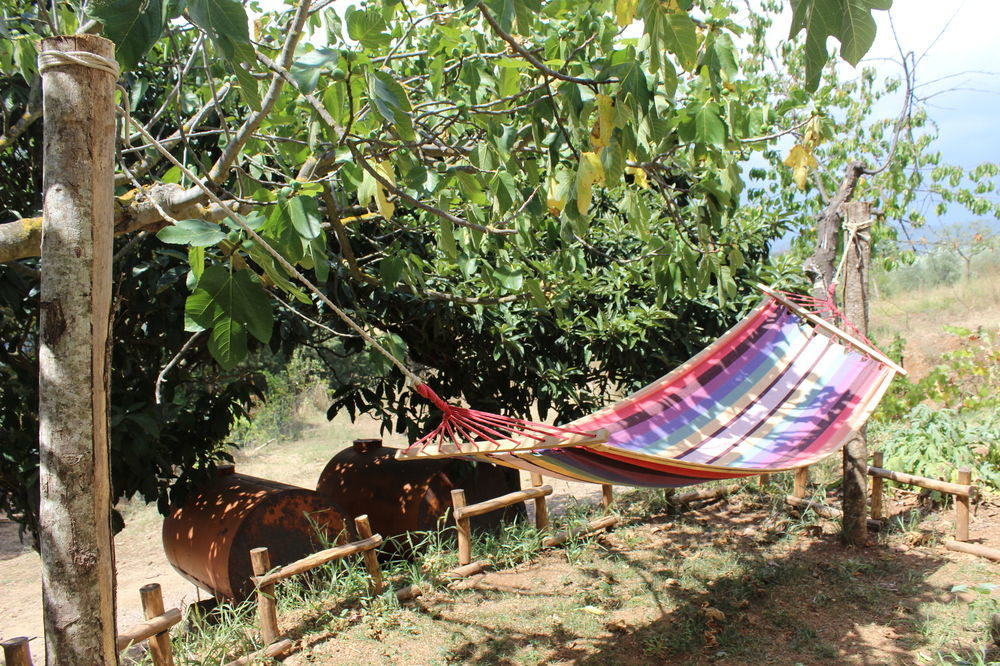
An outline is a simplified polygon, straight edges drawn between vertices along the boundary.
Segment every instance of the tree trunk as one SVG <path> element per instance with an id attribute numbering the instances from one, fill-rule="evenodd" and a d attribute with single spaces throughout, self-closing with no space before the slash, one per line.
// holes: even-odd
<path id="1" fill-rule="evenodd" d="M 842 214 L 842 207 L 852 197 L 860 178 L 865 172 L 864 164 L 858 160 L 847 164 L 844 176 L 837 190 L 817 219 L 817 232 L 816 247 L 811 257 L 806 260 L 803 267 L 806 273 L 813 281 L 813 294 L 816 298 L 825 299 L 835 271 L 837 240 L 841 228 Z"/>
<path id="2" fill-rule="evenodd" d="M 59 64 L 43 71 L 44 141 L 42 263 L 39 368 L 40 476 L 40 543 L 46 655 L 47 664 L 116 664 L 113 547 L 111 528 L 107 391 L 113 214 L 114 79 L 108 72 L 76 64 Z M 85 51 L 114 59 L 112 42 L 89 34 L 49 38 L 42 41 L 42 51 Z"/>
<path id="3" fill-rule="evenodd" d="M 869 321 L 868 284 L 870 257 L 870 233 L 867 227 L 851 231 L 857 225 L 867 223 L 871 217 L 871 204 L 867 202 L 847 202 L 843 207 L 846 230 L 844 248 L 846 254 L 843 277 L 844 292 L 843 307 L 845 318 L 855 326 L 862 335 L 867 335 Z M 865 429 L 861 428 L 856 437 L 849 441 L 843 451 L 843 518 L 841 539 L 847 545 L 864 546 L 867 542 L 867 450 Z"/>

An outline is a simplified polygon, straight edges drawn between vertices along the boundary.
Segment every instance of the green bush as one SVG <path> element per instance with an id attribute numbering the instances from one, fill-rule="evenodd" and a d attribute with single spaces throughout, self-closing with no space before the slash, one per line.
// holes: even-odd
<path id="1" fill-rule="evenodd" d="M 874 448 L 882 450 L 885 456 L 885 466 L 890 469 L 932 478 L 954 481 L 959 467 L 970 467 L 975 483 L 1000 490 L 1000 444 L 1000 428 L 995 421 L 982 423 L 969 422 L 953 409 L 935 409 L 921 404 L 913 408 L 901 419 L 888 423 L 873 423 L 868 433 Z"/>

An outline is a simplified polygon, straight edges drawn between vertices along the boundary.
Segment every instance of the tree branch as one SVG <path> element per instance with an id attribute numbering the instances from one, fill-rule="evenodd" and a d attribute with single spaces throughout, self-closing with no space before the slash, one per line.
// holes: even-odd
<path id="1" fill-rule="evenodd" d="M 529 50 L 524 48 L 512 35 L 503 30 L 499 23 L 482 2 L 478 2 L 477 7 L 484 18 L 502 40 L 508 43 L 513 50 L 539 70 L 551 77 L 565 81 L 584 85 L 593 86 L 600 84 L 613 83 L 619 81 L 613 78 L 598 80 L 571 76 L 550 68 L 546 65 Z"/>

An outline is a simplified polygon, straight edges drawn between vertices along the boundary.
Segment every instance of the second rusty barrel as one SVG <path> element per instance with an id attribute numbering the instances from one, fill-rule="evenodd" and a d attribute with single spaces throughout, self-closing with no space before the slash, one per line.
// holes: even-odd
<path id="1" fill-rule="evenodd" d="M 168 560 L 181 575 L 217 597 L 227 599 L 245 599 L 254 589 L 249 551 L 257 547 L 267 547 L 274 566 L 287 564 L 324 547 L 325 543 L 344 538 L 346 525 L 343 511 L 321 498 L 315 491 L 275 481 L 236 473 L 231 465 L 219 467 L 216 478 L 188 497 L 182 505 L 173 509 L 164 521 L 162 532 L 164 550 Z"/>
<path id="2" fill-rule="evenodd" d="M 323 500 L 341 508 L 351 517 L 367 513 L 373 529 L 387 538 L 410 531 L 433 530 L 451 507 L 451 489 L 464 488 L 470 504 L 518 490 L 516 476 L 510 478 L 505 469 L 489 464 L 450 459 L 400 461 L 395 458 L 396 449 L 383 446 L 381 439 L 359 439 L 331 459 L 320 476 L 316 490 Z M 523 512 L 523 507 L 519 505 L 473 519 L 475 527 L 481 529 L 493 527 L 501 521 Z"/>

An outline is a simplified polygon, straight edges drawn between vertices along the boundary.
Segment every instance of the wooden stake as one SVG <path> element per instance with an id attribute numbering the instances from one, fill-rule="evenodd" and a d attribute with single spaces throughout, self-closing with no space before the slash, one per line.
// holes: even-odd
<path id="1" fill-rule="evenodd" d="M 15 637 L 2 642 L 2 645 L 6 666 L 32 666 L 32 662 L 30 654 L 29 641 L 28 637 Z"/>
<path id="2" fill-rule="evenodd" d="M 793 496 L 799 498 L 805 498 L 807 492 L 809 481 L 809 471 L 808 467 L 802 467 L 795 470 L 793 485 Z"/>
<path id="3" fill-rule="evenodd" d="M 961 496 L 956 494 L 955 499 L 955 505 L 956 527 L 955 538 L 957 541 L 964 542 L 969 540 L 970 495 Z M 959 485 L 971 485 L 971 470 L 967 467 L 962 467 L 958 473 L 958 481 Z"/>
<path id="4" fill-rule="evenodd" d="M 868 295 L 870 254 L 870 231 L 865 225 L 872 219 L 871 202 L 846 202 L 841 209 L 844 220 L 845 234 L 843 283 L 844 287 L 843 309 L 845 318 L 853 325 L 862 336 L 867 335 L 869 319 Z M 862 546 L 867 543 L 867 445 L 865 428 L 862 427 L 843 449 L 843 514 L 841 536 L 842 542 L 849 545 Z"/>
<path id="5" fill-rule="evenodd" d="M 44 129 L 43 178 L 44 201 L 41 258 L 39 367 L 40 543 L 46 660 L 52 664 L 117 664 L 114 569 L 111 522 L 108 423 L 108 348 L 113 230 L 113 169 L 115 130 L 114 77 L 107 72 L 77 64 L 59 64 L 42 71 Z M 91 34 L 46 38 L 41 43 L 42 52 L 86 51 L 114 61 L 113 42 Z"/>
<path id="6" fill-rule="evenodd" d="M 451 493 L 457 531 L 458 553 L 459 564 L 463 566 L 471 563 L 471 526 L 469 517 L 461 515 L 461 511 L 467 505 L 465 494 L 463 489 L 453 489 Z"/>
<path id="7" fill-rule="evenodd" d="M 257 586 L 258 615 L 260 619 L 262 640 L 265 645 L 269 645 L 275 642 L 279 636 L 278 623 L 276 611 L 275 589 L 273 584 Z M 255 576 L 261 577 L 265 575 L 271 567 L 268 549 L 263 547 L 251 549 L 250 554 L 252 566 Z"/>
<path id="8" fill-rule="evenodd" d="M 758 482 L 759 486 L 764 487 L 770 483 L 770 474 L 762 474 L 758 476 Z"/>
<path id="9" fill-rule="evenodd" d="M 535 510 L 535 516 L 536 528 L 541 531 L 546 529 L 549 525 L 549 519 L 547 509 L 546 496 L 542 495 L 534 498 Z M 531 479 L 533 487 L 541 487 L 543 484 L 543 478 L 541 474 L 535 473 L 531 473 Z"/>
<path id="10" fill-rule="evenodd" d="M 872 478 L 871 503 L 871 517 L 875 520 L 881 520 L 883 517 L 883 488 L 884 482 L 882 478 L 874 475 Z M 873 467 L 882 468 L 884 463 L 884 454 L 880 451 L 873 452 Z"/>
<path id="11" fill-rule="evenodd" d="M 140 595 L 145 619 L 150 620 L 164 613 L 164 608 L 160 584 L 153 583 L 140 587 Z M 148 644 L 154 666 L 170 666 L 174 664 L 169 633 L 165 631 L 148 638 Z"/>
<path id="12" fill-rule="evenodd" d="M 363 556 L 366 568 L 372 580 L 372 593 L 377 595 L 381 593 L 384 588 L 384 585 L 378 561 L 377 555 L 374 549 L 363 551 Z M 364 539 L 373 537 L 368 515 L 357 516 L 355 522 L 359 535 Z"/>
<path id="13" fill-rule="evenodd" d="M 602 484 L 602 507 L 606 513 L 609 513 L 612 509 L 614 498 L 613 486 L 609 484 Z"/>
<path id="14" fill-rule="evenodd" d="M 144 622 L 129 628 L 118 635 L 116 648 L 120 652 L 132 646 L 153 638 L 158 634 L 165 633 L 172 627 L 182 621 L 182 615 L 179 609 L 173 608 Z"/>

